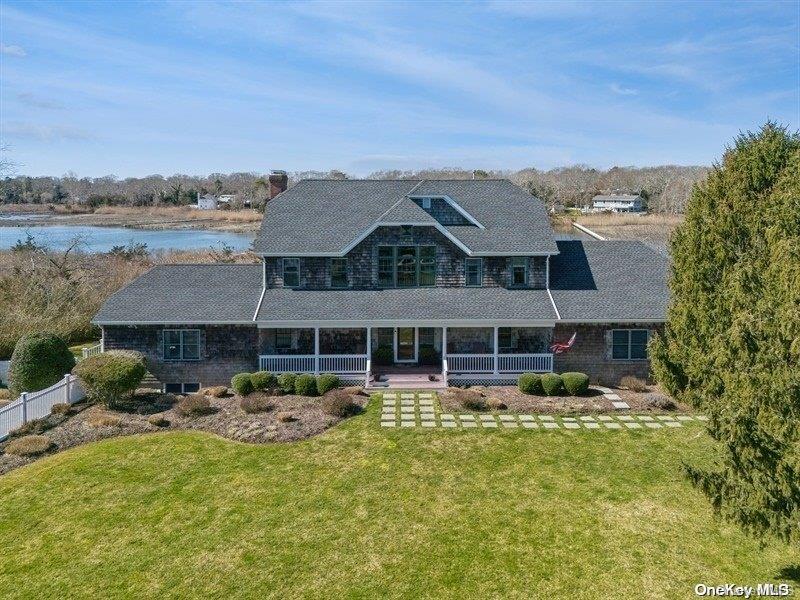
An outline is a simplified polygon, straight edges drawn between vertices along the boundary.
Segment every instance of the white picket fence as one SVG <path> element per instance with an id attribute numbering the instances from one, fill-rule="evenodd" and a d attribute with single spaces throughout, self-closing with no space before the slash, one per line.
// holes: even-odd
<path id="1" fill-rule="evenodd" d="M 76 376 L 68 374 L 62 380 L 50 387 L 36 392 L 24 393 L 15 401 L 5 406 L 0 408 L 0 441 L 6 438 L 9 432 L 20 427 L 30 421 L 42 418 L 49 415 L 54 404 L 63 403 L 74 404 L 85 397 L 84 391 Z"/>
<path id="2" fill-rule="evenodd" d="M 89 356 L 93 356 L 102 353 L 102 344 L 98 344 L 90 347 L 82 347 L 82 358 L 88 358 Z"/>

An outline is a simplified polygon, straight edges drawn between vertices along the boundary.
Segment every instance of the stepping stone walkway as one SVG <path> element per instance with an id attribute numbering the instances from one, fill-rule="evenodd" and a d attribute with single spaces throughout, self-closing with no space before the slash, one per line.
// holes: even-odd
<path id="1" fill-rule="evenodd" d="M 401 394 L 391 393 L 383 393 L 380 426 L 388 428 L 423 428 L 430 429 L 445 428 L 449 430 L 470 429 L 516 429 L 547 430 L 642 430 L 672 428 L 681 428 L 689 422 L 707 421 L 708 417 L 701 415 L 654 415 L 604 415 L 564 416 L 521 414 L 467 413 L 442 413 L 437 397 L 429 393 L 420 393 L 414 394 L 405 392 Z M 603 391 L 609 388 L 597 388 Z"/>

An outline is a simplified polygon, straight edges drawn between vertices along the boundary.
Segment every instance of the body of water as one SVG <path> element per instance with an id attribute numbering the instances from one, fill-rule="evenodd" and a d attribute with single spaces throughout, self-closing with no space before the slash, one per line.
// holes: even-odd
<path id="1" fill-rule="evenodd" d="M 237 251 L 249 250 L 254 238 L 253 234 L 243 234 L 205 230 L 182 229 L 162 230 L 146 230 L 118 227 L 84 226 L 73 225 L 16 227 L 0 225 L 0 250 L 10 249 L 19 239 L 25 241 L 28 233 L 34 237 L 35 241 L 51 250 L 57 251 L 65 249 L 78 237 L 81 239 L 80 250 L 87 253 L 108 251 L 115 246 L 144 243 L 149 251 L 177 250 L 203 250 L 212 247 L 219 248 L 223 243 Z"/>

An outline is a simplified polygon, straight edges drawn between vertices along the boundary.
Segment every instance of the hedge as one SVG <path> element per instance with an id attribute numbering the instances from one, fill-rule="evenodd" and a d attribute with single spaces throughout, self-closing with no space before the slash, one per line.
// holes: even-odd
<path id="1" fill-rule="evenodd" d="M 295 389 L 295 383 L 297 376 L 295 373 L 281 373 L 277 378 L 278 387 L 285 393 L 289 394 L 294 393 Z"/>
<path id="2" fill-rule="evenodd" d="M 544 392 L 547 396 L 556 396 L 563 390 L 563 383 L 562 378 L 560 375 L 553 373 L 544 373 L 541 378 L 542 387 Z"/>
<path id="3" fill-rule="evenodd" d="M 588 391 L 589 385 L 589 378 L 586 374 L 578 372 L 566 372 L 561 374 L 564 387 L 569 394 L 573 396 L 583 395 Z"/>
<path id="4" fill-rule="evenodd" d="M 275 387 L 277 383 L 277 379 L 272 373 L 265 371 L 259 371 L 254 373 L 250 376 L 253 388 L 258 391 L 265 391 Z"/>
<path id="5" fill-rule="evenodd" d="M 252 376 L 250 373 L 238 373 L 231 378 L 231 387 L 235 392 L 237 394 L 241 396 L 246 396 L 254 391 Z"/>
<path id="6" fill-rule="evenodd" d="M 295 394 L 303 396 L 317 396 L 317 390 L 316 379 L 313 375 L 307 374 L 301 374 L 295 378 Z"/>
<path id="7" fill-rule="evenodd" d="M 317 376 L 316 383 L 317 392 L 321 395 L 335 388 L 339 387 L 340 383 L 340 380 L 338 376 L 334 374 L 327 373 Z"/>
<path id="8" fill-rule="evenodd" d="M 139 385 L 146 373 L 146 366 L 144 357 L 139 352 L 125 351 L 111 351 L 89 357 L 83 360 L 75 367 L 74 372 L 80 380 L 87 394 L 91 399 L 104 403 L 109 408 L 113 408 L 119 401 L 133 393 Z"/>
<path id="9" fill-rule="evenodd" d="M 50 333 L 37 333 L 21 337 L 17 343 L 12 354 L 9 369 L 9 386 L 12 396 L 17 397 L 20 393 L 38 391 L 54 385 L 75 367 L 75 359 L 67 345 L 60 337 Z"/>
<path id="10" fill-rule="evenodd" d="M 541 374 L 527 372 L 529 373 L 522 373 L 518 379 L 518 387 L 523 393 L 533 395 L 541 395 L 543 391 Z"/>

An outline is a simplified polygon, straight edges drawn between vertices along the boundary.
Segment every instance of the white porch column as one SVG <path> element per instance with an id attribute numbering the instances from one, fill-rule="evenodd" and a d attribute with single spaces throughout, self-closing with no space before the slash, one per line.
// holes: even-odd
<path id="1" fill-rule="evenodd" d="M 498 359 L 499 351 L 499 327 L 495 326 L 493 329 L 493 336 L 494 340 L 493 347 L 494 348 L 493 355 L 493 371 L 495 376 L 499 376 L 499 357 Z"/>
<path id="2" fill-rule="evenodd" d="M 320 352 L 319 341 L 319 327 L 314 327 L 314 369 L 315 375 L 319 375 L 319 356 Z"/>
<path id="3" fill-rule="evenodd" d="M 372 328 L 368 326 L 367 329 L 366 349 L 367 359 L 371 358 L 371 330 Z"/>
<path id="4" fill-rule="evenodd" d="M 442 329 L 442 356 L 444 359 L 447 355 L 447 328 L 445 325 Z"/>

